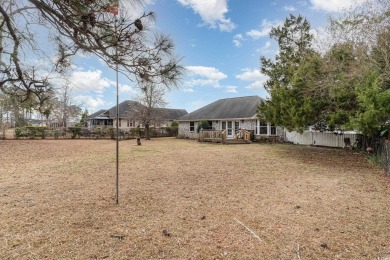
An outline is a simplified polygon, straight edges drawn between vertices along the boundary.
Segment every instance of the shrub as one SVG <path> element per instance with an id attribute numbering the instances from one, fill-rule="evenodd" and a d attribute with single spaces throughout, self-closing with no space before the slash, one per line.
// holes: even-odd
<path id="1" fill-rule="evenodd" d="M 383 164 L 383 160 L 380 155 L 376 154 L 372 154 L 374 155 L 370 155 L 369 158 L 368 158 L 371 163 L 375 165 L 382 166 Z"/>
<path id="2" fill-rule="evenodd" d="M 208 121 L 203 121 L 199 122 L 199 123 L 197 127 L 197 133 L 199 133 L 201 129 L 211 129 L 211 127 Z"/>
<path id="3" fill-rule="evenodd" d="M 108 133 L 111 139 L 115 139 L 115 136 L 116 132 L 114 127 L 110 127 L 108 130 Z"/>
<path id="4" fill-rule="evenodd" d="M 41 137 L 43 140 L 45 137 L 45 130 L 49 129 L 48 128 L 47 126 L 26 126 L 27 134 L 30 138 Z"/>
<path id="5" fill-rule="evenodd" d="M 178 129 L 179 123 L 175 121 L 174 120 L 171 124 L 171 128 L 174 128 Z"/>
<path id="6" fill-rule="evenodd" d="M 20 127 L 16 127 L 15 130 L 15 138 L 18 139 L 22 137 L 27 137 L 27 133 L 23 130 L 24 129 Z"/>
<path id="7" fill-rule="evenodd" d="M 69 127 L 68 129 L 71 133 L 71 138 L 74 139 L 78 136 L 82 135 L 81 134 L 81 128 L 79 127 Z"/>
<path id="8" fill-rule="evenodd" d="M 164 130 L 166 130 L 167 135 L 171 137 L 173 136 L 177 136 L 178 134 L 178 128 L 170 127 L 168 127 Z"/>

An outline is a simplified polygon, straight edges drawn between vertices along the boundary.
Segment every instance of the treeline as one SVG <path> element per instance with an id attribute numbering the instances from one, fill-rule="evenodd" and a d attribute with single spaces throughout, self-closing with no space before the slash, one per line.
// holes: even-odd
<path id="1" fill-rule="evenodd" d="M 272 29 L 269 36 L 276 40 L 279 46 L 279 54 L 273 59 L 260 58 L 261 68 L 262 73 L 268 76 L 265 87 L 269 94 L 270 98 L 258 107 L 258 113 L 259 117 L 288 129 L 302 132 L 308 126 L 313 126 L 319 130 L 356 130 L 368 137 L 388 137 L 390 125 L 390 1 L 373 0 L 344 12 L 341 16 L 331 18 L 329 26 L 322 34 L 313 35 L 309 22 L 304 17 L 291 15 L 285 20 L 284 25 Z M 319 42 L 323 45 L 319 48 L 314 44 Z"/>

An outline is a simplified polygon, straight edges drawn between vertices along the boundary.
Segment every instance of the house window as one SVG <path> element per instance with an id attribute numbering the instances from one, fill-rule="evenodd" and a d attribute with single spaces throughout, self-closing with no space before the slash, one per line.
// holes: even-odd
<path id="1" fill-rule="evenodd" d="M 259 134 L 262 135 L 267 135 L 268 133 L 268 127 L 266 122 L 261 120 L 259 122 Z"/>
<path id="2" fill-rule="evenodd" d="M 121 127 L 121 119 L 119 119 L 119 127 Z"/>
<path id="3" fill-rule="evenodd" d="M 190 132 L 194 132 L 195 130 L 195 123 L 196 122 L 192 121 L 190 123 Z"/>
<path id="4" fill-rule="evenodd" d="M 127 127 L 130 127 L 130 119 L 127 119 Z"/>

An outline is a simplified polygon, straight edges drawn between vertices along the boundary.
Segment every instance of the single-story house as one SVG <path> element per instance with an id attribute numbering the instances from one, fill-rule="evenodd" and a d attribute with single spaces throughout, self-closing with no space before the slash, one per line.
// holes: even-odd
<path id="1" fill-rule="evenodd" d="M 177 119 L 189 113 L 184 109 L 177 109 L 161 108 L 157 108 L 156 110 L 158 115 L 161 115 L 162 120 L 158 121 L 156 119 L 155 126 L 156 127 L 170 127 L 173 121 L 177 121 Z"/>
<path id="2" fill-rule="evenodd" d="M 100 110 L 92 114 L 87 117 L 88 126 L 90 127 L 101 126 L 112 126 L 112 120 L 113 119 L 109 118 L 107 110 L 103 109 Z"/>
<path id="3" fill-rule="evenodd" d="M 145 110 L 145 106 L 136 101 L 126 100 L 118 104 L 119 111 L 119 128 L 124 130 L 139 127 L 143 127 L 141 116 L 142 112 Z M 169 127 L 173 121 L 182 116 L 187 114 L 187 110 L 183 109 L 155 108 L 157 109 L 153 109 L 153 117 L 150 126 L 158 128 L 163 127 Z M 96 127 L 116 127 L 116 118 L 117 108 L 118 107 L 114 106 L 107 110 L 100 110 L 88 116 L 88 126 L 91 130 Z"/>
<path id="4" fill-rule="evenodd" d="M 194 139 L 198 138 L 197 128 L 199 123 L 203 121 L 207 121 L 213 130 L 226 130 L 226 136 L 229 140 L 233 138 L 240 128 L 250 131 L 254 134 L 255 140 L 265 136 L 281 136 L 283 133 L 283 129 L 270 124 L 257 118 L 257 107 L 264 100 L 258 96 L 244 96 L 246 97 L 241 97 L 221 99 L 183 116 L 176 120 L 179 124 L 178 134 L 178 138 L 187 138 Z"/>

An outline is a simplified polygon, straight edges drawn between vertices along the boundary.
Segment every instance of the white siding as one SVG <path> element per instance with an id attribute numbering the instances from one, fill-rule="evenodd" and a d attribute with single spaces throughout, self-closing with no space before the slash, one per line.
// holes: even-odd
<path id="1" fill-rule="evenodd" d="M 245 128 L 247 130 L 255 130 L 256 120 L 257 119 L 228 119 L 224 120 L 209 120 L 212 121 L 212 127 L 216 130 L 221 130 L 221 127 L 222 121 L 230 121 L 235 122 L 233 121 L 238 121 L 240 122 L 240 126 L 241 128 Z M 195 128 L 194 126 L 195 131 L 191 132 L 189 131 L 190 127 L 190 123 L 189 121 L 185 122 L 180 120 L 178 130 L 178 138 L 184 138 L 197 139 L 198 137 L 198 133 L 196 132 L 197 128 L 199 122 L 195 121 Z M 235 129 L 236 132 L 239 129 Z"/>
<path id="2" fill-rule="evenodd" d="M 178 129 L 178 138 L 182 138 L 197 139 L 198 137 L 198 133 L 196 132 L 197 128 L 198 122 L 195 122 L 194 127 L 194 131 L 192 132 L 190 132 L 190 122 L 188 121 L 186 122 L 179 122 Z"/>
<path id="3" fill-rule="evenodd" d="M 351 144 L 353 145 L 357 138 L 357 134 L 337 134 L 337 135 L 332 132 L 316 132 L 306 131 L 301 134 L 295 131 L 291 132 L 286 131 L 285 140 L 291 142 L 295 144 L 310 145 L 324 146 L 331 147 L 344 147 L 344 138 L 350 138 Z"/>

